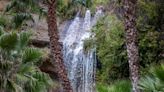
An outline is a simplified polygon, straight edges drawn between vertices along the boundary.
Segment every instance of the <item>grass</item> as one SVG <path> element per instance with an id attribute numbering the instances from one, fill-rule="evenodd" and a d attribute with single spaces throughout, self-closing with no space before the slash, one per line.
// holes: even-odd
<path id="1" fill-rule="evenodd" d="M 97 88 L 98 92 L 131 92 L 131 86 L 130 81 L 126 80 L 121 80 L 119 81 L 112 83 L 114 84 L 109 85 L 101 83 L 99 83 L 97 84 Z"/>

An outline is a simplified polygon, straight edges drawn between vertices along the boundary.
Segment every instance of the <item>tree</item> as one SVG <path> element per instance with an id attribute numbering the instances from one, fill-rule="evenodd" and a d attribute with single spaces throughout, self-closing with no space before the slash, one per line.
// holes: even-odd
<path id="1" fill-rule="evenodd" d="M 124 19 L 125 17 L 124 22 L 125 27 L 126 41 L 127 51 L 128 55 L 129 69 L 131 77 L 132 86 L 133 88 L 133 92 L 139 92 L 139 90 L 137 86 L 138 86 L 139 74 L 139 59 L 138 44 L 137 32 L 136 25 L 136 15 L 135 17 L 136 10 L 137 0 L 123 0 L 124 12 Z"/>
<path id="2" fill-rule="evenodd" d="M 39 61 L 42 55 L 42 53 L 39 49 L 28 47 L 27 47 L 29 40 L 30 34 L 27 32 L 22 32 L 18 34 L 19 33 L 12 32 L 8 33 L 4 32 L 1 28 L 0 33 L 0 92 L 48 92 L 48 90 L 51 86 L 53 83 L 50 77 L 45 73 L 41 72 L 37 65 L 39 65 L 40 62 Z"/>
<path id="3" fill-rule="evenodd" d="M 67 73 L 66 73 L 62 57 L 62 51 L 61 53 L 62 48 L 61 47 L 60 42 L 58 42 L 59 38 L 57 30 L 56 19 L 55 14 L 56 16 L 56 4 L 57 0 L 45 0 L 48 1 L 48 9 L 49 7 L 48 16 L 48 27 L 50 39 L 51 53 L 53 56 L 53 61 L 55 61 L 57 62 L 53 65 L 56 65 L 59 77 L 63 83 L 62 83 L 65 90 L 71 89 L 71 87 L 69 81 L 67 77 Z M 12 2 L 7 6 L 6 11 L 7 12 L 16 13 L 13 19 L 15 24 L 15 28 L 19 28 L 24 22 L 26 20 L 32 19 L 32 14 L 30 13 L 39 13 L 41 15 L 45 14 L 44 8 L 41 7 L 39 2 L 42 0 L 25 0 L 27 1 L 21 0 L 12 0 Z"/>
<path id="4" fill-rule="evenodd" d="M 67 76 L 67 74 L 63 60 L 62 49 L 61 43 L 59 41 L 59 35 L 57 29 L 56 11 L 56 6 L 57 0 L 48 0 L 48 14 L 47 19 L 48 25 L 48 29 L 50 40 L 50 48 L 52 57 L 52 61 L 55 61 L 54 64 L 57 70 L 58 76 L 60 79 L 61 83 L 63 86 L 64 92 L 72 92 L 72 88 L 69 80 Z"/>

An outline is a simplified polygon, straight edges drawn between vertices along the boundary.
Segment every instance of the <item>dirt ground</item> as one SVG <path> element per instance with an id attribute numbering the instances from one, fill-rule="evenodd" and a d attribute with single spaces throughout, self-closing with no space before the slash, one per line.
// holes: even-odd
<path id="1" fill-rule="evenodd" d="M 5 9 L 6 5 L 10 2 L 8 0 L 0 0 L 0 12 L 1 12 Z"/>

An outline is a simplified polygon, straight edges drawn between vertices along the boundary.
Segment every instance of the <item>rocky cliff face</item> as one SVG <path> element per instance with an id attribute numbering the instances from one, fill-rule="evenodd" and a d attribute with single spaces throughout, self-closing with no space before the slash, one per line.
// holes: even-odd
<path id="1" fill-rule="evenodd" d="M 32 40 L 32 44 L 38 47 L 48 47 L 49 43 L 48 29 L 46 19 L 47 18 L 39 19 L 39 16 L 38 15 L 34 15 L 35 24 L 34 22 L 31 28 L 30 26 L 30 28 L 32 31 L 34 35 L 33 36 Z M 69 21 L 65 21 L 59 24 L 58 22 L 58 29 L 59 33 L 63 31 L 64 31 L 65 28 L 68 27 L 69 23 Z M 30 24 L 31 26 L 31 23 Z"/>
<path id="2" fill-rule="evenodd" d="M 49 42 L 48 29 L 46 18 L 47 17 L 45 17 L 41 19 L 39 19 L 39 16 L 35 14 L 33 14 L 34 22 L 35 20 L 34 24 L 32 21 L 27 21 L 26 24 L 27 22 L 27 27 L 23 28 L 25 31 L 31 30 L 33 34 L 32 41 L 32 43 L 38 47 L 43 47 L 48 46 Z M 0 12 L 2 12 L 6 9 L 5 8 L 10 1 L 8 0 L 0 0 Z M 65 27 L 67 23 L 68 22 L 63 22 L 59 24 L 60 19 L 58 17 L 58 30 L 62 31 Z"/>

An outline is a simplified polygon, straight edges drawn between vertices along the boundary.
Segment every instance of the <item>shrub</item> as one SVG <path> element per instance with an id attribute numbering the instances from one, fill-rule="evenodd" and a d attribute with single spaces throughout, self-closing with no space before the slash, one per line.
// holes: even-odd
<path id="1" fill-rule="evenodd" d="M 132 88 L 130 82 L 130 81 L 125 80 L 122 80 L 115 82 L 112 84 L 108 86 L 109 85 L 99 84 L 98 83 L 97 88 L 98 92 L 131 92 L 132 89 L 130 88 Z"/>
<path id="2" fill-rule="evenodd" d="M 48 74 L 41 72 L 38 66 L 40 63 L 40 58 L 42 57 L 42 53 L 39 49 L 30 47 L 27 47 L 30 37 L 31 34 L 27 32 L 16 33 L 14 32 L 7 33 L 3 31 L 0 36 L 0 90 L 4 92 L 47 92 L 48 90 L 52 85 L 53 84 L 51 79 Z"/>
<path id="3" fill-rule="evenodd" d="M 163 65 L 156 67 L 152 69 L 150 70 L 152 70 L 150 74 L 151 75 L 148 75 L 142 78 L 141 79 L 139 84 L 139 88 L 145 92 L 163 92 L 164 90 L 164 65 Z"/>

